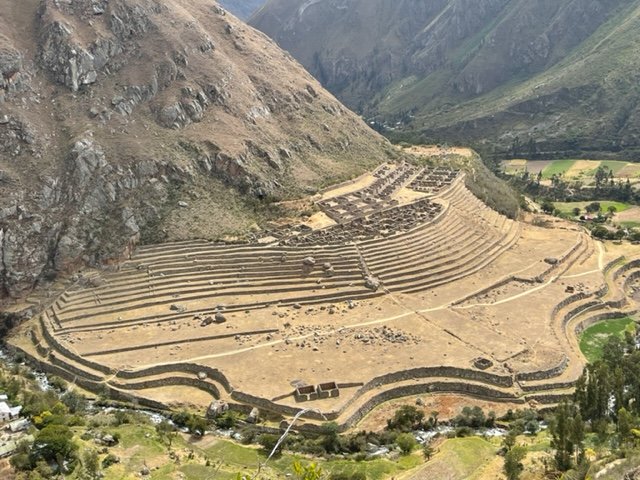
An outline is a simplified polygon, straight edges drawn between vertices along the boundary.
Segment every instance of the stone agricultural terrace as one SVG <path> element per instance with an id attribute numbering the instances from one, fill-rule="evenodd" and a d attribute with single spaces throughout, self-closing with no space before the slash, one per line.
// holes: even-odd
<path id="1" fill-rule="evenodd" d="M 194 241 L 140 247 L 116 272 L 89 273 L 10 340 L 44 368 L 86 388 L 155 407 L 191 404 L 204 410 L 216 398 L 240 409 L 258 408 L 289 418 L 305 408 L 308 425 L 328 418 L 348 427 L 377 405 L 392 398 L 425 393 L 454 392 L 487 399 L 538 406 L 551 405 L 569 394 L 585 363 L 576 342 L 576 330 L 602 319 L 634 313 L 637 307 L 631 295 L 640 277 L 640 255 L 629 248 L 596 243 L 577 226 L 557 220 L 544 228 L 511 220 L 488 208 L 465 187 L 465 175 L 454 170 L 390 163 L 359 179 L 324 192 L 318 199 L 322 229 L 303 225 L 274 232 L 252 244 L 229 244 Z"/>

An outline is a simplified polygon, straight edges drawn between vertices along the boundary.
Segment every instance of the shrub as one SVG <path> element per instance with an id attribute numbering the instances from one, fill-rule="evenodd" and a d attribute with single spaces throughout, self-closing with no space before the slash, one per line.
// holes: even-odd
<path id="1" fill-rule="evenodd" d="M 418 428 L 419 428 L 424 417 L 424 412 L 418 410 L 415 406 L 409 405 L 403 405 L 395 413 L 393 418 L 387 421 L 387 429 L 392 430 L 399 430 L 405 432 Z"/>
<path id="2" fill-rule="evenodd" d="M 595 238 L 601 239 L 605 239 L 607 238 L 609 234 L 609 230 L 605 227 L 601 226 L 596 226 L 591 232 L 592 236 Z"/>
<path id="3" fill-rule="evenodd" d="M 236 420 L 231 412 L 225 412 L 224 414 L 219 416 L 214 420 L 217 427 L 223 429 L 229 429 L 233 428 L 236 424 Z"/>
<path id="4" fill-rule="evenodd" d="M 258 442 L 262 447 L 267 454 L 270 454 L 274 449 L 279 439 L 278 435 L 270 434 L 261 434 L 258 438 Z M 274 454 L 279 454 L 281 449 L 280 447 Z"/>
<path id="5" fill-rule="evenodd" d="M 105 469 L 109 467 L 114 464 L 119 463 L 120 459 L 116 456 L 112 454 L 109 454 L 103 459 L 102 464 L 102 468 Z"/>
<path id="6" fill-rule="evenodd" d="M 344 472 L 340 472 L 336 473 L 332 473 L 329 478 L 329 480 L 366 480 L 366 475 L 362 472 L 354 472 L 350 473 Z"/>
<path id="7" fill-rule="evenodd" d="M 416 447 L 417 443 L 415 438 L 412 434 L 408 433 L 401 433 L 396 439 L 396 443 L 401 450 L 404 455 L 408 455 Z"/>

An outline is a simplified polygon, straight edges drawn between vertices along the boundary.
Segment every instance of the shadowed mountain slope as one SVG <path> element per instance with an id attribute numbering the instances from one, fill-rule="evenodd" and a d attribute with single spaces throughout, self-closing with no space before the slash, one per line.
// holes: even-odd
<path id="1" fill-rule="evenodd" d="M 445 141 L 471 143 L 485 153 L 518 154 L 544 153 L 560 155 L 588 151 L 632 155 L 640 149 L 640 58 L 635 52 L 640 39 L 640 2 L 636 0 L 573 0 L 530 2 L 523 0 L 435 0 L 430 2 L 374 0 L 271 0 L 252 18 L 250 23 L 268 34 L 303 64 L 318 79 L 348 105 L 400 132 L 399 137 L 417 141 Z"/>

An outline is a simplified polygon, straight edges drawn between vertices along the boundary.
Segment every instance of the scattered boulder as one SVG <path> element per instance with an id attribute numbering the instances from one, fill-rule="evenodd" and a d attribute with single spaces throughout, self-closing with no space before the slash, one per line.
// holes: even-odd
<path id="1" fill-rule="evenodd" d="M 181 313 L 186 311 L 186 307 L 182 306 L 184 305 L 177 304 L 173 304 L 169 307 L 171 311 L 175 311 Z"/>
<path id="2" fill-rule="evenodd" d="M 215 315 L 214 320 L 215 318 L 215 323 L 221 324 L 219 323 L 225 323 L 227 320 L 225 316 L 222 312 L 216 312 Z"/>
<path id="3" fill-rule="evenodd" d="M 228 411 L 230 406 L 223 400 L 214 400 L 210 405 L 207 411 L 207 416 L 216 417 Z"/>
<path id="4" fill-rule="evenodd" d="M 310 256 L 303 259 L 303 265 L 308 267 L 312 267 L 316 265 L 316 261 L 314 257 Z"/>
<path id="5" fill-rule="evenodd" d="M 365 287 L 371 290 L 376 291 L 380 288 L 380 281 L 376 278 L 372 276 L 368 276 L 366 277 L 365 278 Z"/>
<path id="6" fill-rule="evenodd" d="M 544 259 L 545 263 L 546 263 L 550 265 L 557 265 L 559 262 L 560 261 L 556 258 L 552 257 L 548 257 Z"/>
<path id="7" fill-rule="evenodd" d="M 246 423 L 254 424 L 258 423 L 259 419 L 259 411 L 258 409 L 254 407 L 249 414 L 246 419 Z"/>

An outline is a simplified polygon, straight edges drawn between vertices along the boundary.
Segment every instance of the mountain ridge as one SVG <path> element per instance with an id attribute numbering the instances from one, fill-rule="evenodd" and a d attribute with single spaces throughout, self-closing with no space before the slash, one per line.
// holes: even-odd
<path id="1" fill-rule="evenodd" d="M 425 4 L 402 0 L 391 4 L 382 0 L 364 1 L 320 0 L 298 14 L 302 0 L 270 0 L 249 22 L 271 36 L 346 104 L 393 130 L 391 135 L 417 142 L 468 142 L 486 154 L 524 154 L 519 145 L 532 145 L 531 154 L 561 155 L 589 151 L 631 156 L 640 150 L 640 120 L 637 113 L 639 94 L 635 89 L 639 61 L 631 50 L 638 40 L 640 1 L 564 0 L 560 2 L 525 2 L 521 0 L 488 0 L 476 3 L 465 0 L 439 0 Z M 589 53 L 590 44 L 600 45 Z"/>

